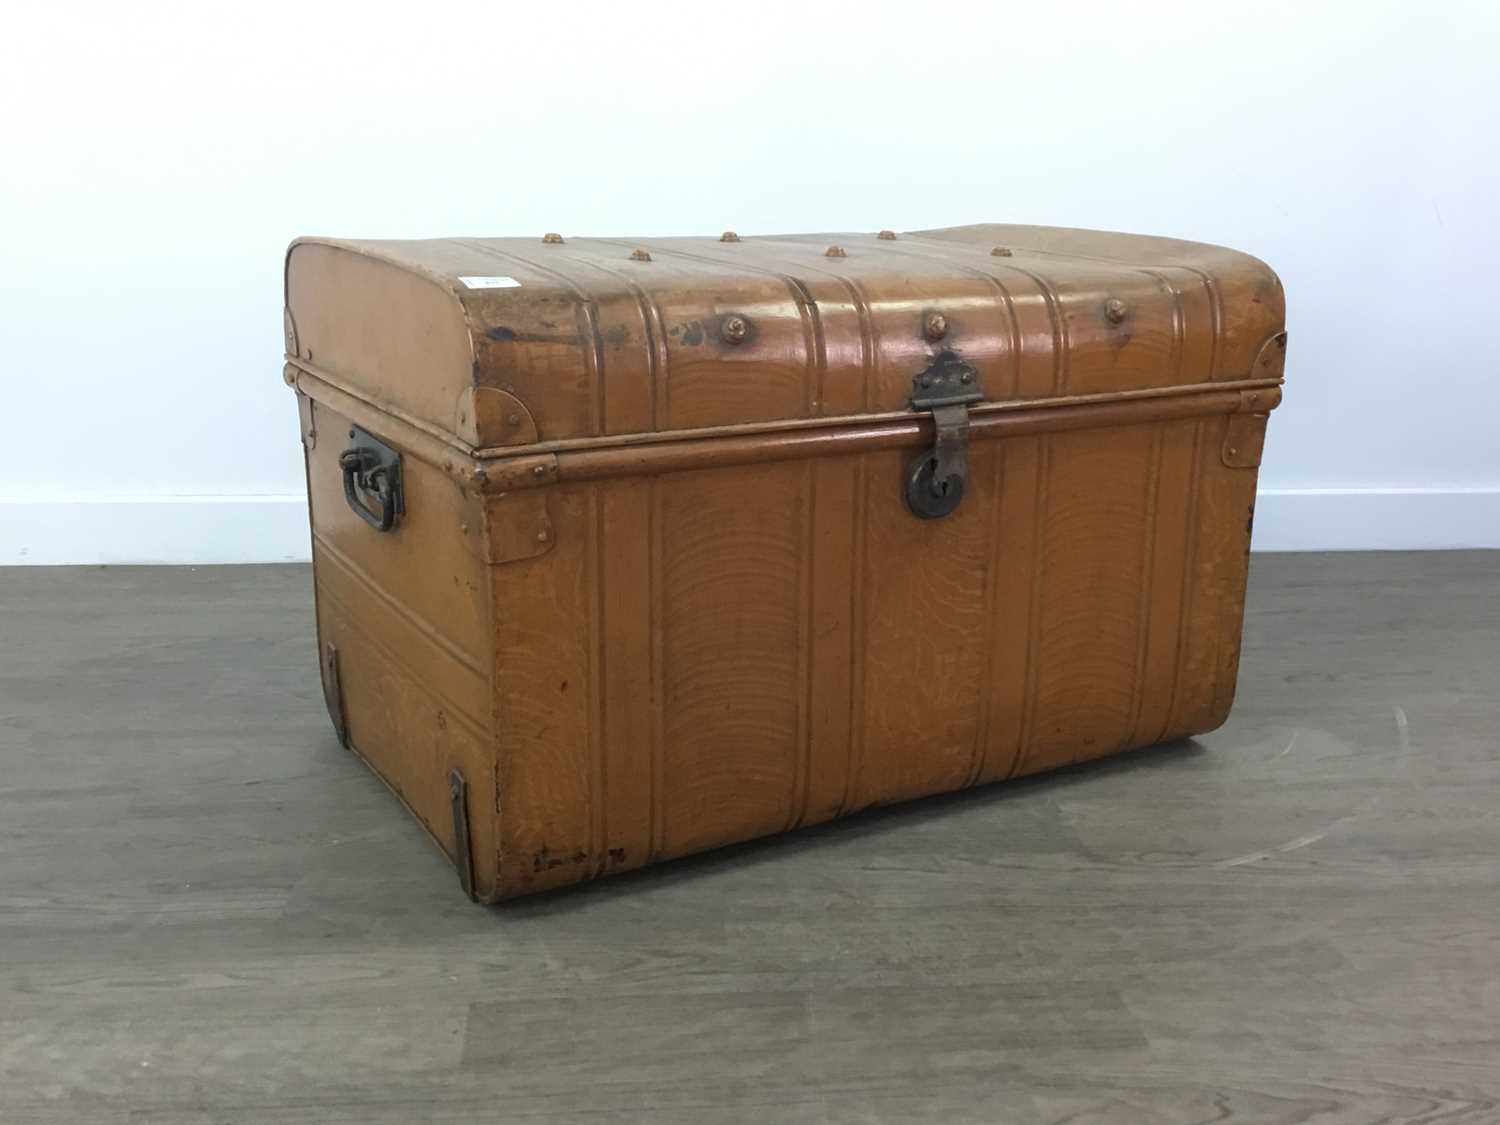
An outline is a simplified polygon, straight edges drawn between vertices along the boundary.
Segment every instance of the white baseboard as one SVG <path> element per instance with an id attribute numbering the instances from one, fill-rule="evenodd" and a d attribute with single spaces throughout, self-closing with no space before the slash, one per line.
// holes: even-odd
<path id="1" fill-rule="evenodd" d="M 309 557 L 309 536 L 303 495 L 0 498 L 0 565 L 125 564 L 165 563 L 194 565 L 306 561 Z M 1457 488 L 1453 489 L 1268 489 L 1258 496 L 1253 545 L 1256 551 L 1500 548 L 1500 488 Z"/>
<path id="2" fill-rule="evenodd" d="M 1476 548 L 1500 548 L 1500 488 L 1419 488 L 1329 489 L 1263 489 L 1258 493 L 1252 547 L 1256 551 L 1434 550 Z"/>
<path id="3" fill-rule="evenodd" d="M 0 498 L 0 565 L 135 564 L 208 564 L 307 561 L 311 555 L 305 496 L 299 495 L 243 495 L 54 497 L 16 500 Z"/>

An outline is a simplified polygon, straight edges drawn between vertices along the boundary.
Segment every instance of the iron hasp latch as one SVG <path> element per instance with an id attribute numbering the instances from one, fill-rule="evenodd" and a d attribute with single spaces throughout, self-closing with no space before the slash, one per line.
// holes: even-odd
<path id="1" fill-rule="evenodd" d="M 911 408 L 915 411 L 932 413 L 935 425 L 934 445 L 910 463 L 906 477 L 906 499 L 912 513 L 921 519 L 934 519 L 951 514 L 962 500 L 966 478 L 966 457 L 969 428 L 968 405 L 984 400 L 977 370 L 950 350 L 937 355 L 929 367 L 914 377 Z"/>

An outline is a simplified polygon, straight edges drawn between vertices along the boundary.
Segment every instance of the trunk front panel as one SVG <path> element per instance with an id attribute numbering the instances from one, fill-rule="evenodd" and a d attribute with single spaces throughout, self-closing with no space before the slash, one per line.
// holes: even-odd
<path id="1" fill-rule="evenodd" d="M 867 807 L 1050 768 L 1216 727 L 1232 700 L 1256 469 L 1227 467 L 1221 453 L 1231 416 L 1211 416 L 981 442 L 970 449 L 970 491 L 953 517 L 918 521 L 901 501 L 908 449 L 559 486 L 547 498 L 556 544 L 547 555 L 493 567 L 504 893 L 520 893 L 814 822 Z"/>

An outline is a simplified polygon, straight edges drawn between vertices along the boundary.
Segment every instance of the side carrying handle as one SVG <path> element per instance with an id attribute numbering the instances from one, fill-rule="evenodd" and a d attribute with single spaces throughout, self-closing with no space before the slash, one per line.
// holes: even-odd
<path id="1" fill-rule="evenodd" d="M 966 460 L 969 426 L 968 404 L 984 400 L 976 369 L 949 350 L 937 355 L 930 367 L 914 377 L 911 407 L 917 411 L 930 411 L 934 419 L 935 435 L 933 446 L 910 463 L 906 476 L 906 501 L 913 514 L 922 519 L 935 519 L 948 515 L 957 508 L 964 494 L 967 467 Z"/>
<path id="2" fill-rule="evenodd" d="M 344 494 L 349 507 L 367 523 L 380 532 L 391 531 L 404 509 L 400 455 L 382 442 L 356 427 L 348 432 L 352 444 L 338 456 L 342 472 Z"/>

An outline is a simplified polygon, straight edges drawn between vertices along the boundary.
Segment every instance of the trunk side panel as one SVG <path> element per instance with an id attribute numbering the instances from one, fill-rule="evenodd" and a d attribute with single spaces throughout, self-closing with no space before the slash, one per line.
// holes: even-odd
<path id="1" fill-rule="evenodd" d="M 439 470 L 407 455 L 401 462 L 407 509 L 391 533 L 378 533 L 349 510 L 344 495 L 338 454 L 348 446 L 348 421 L 321 404 L 313 405 L 318 440 L 307 455 L 320 644 L 335 644 L 350 744 L 409 807 L 448 854 L 453 856 L 453 828 L 448 771 L 461 768 L 468 785 L 471 846 L 478 893 L 493 895 L 496 863 L 495 788 L 487 566 L 473 546 L 482 539 L 482 508 Z"/>

